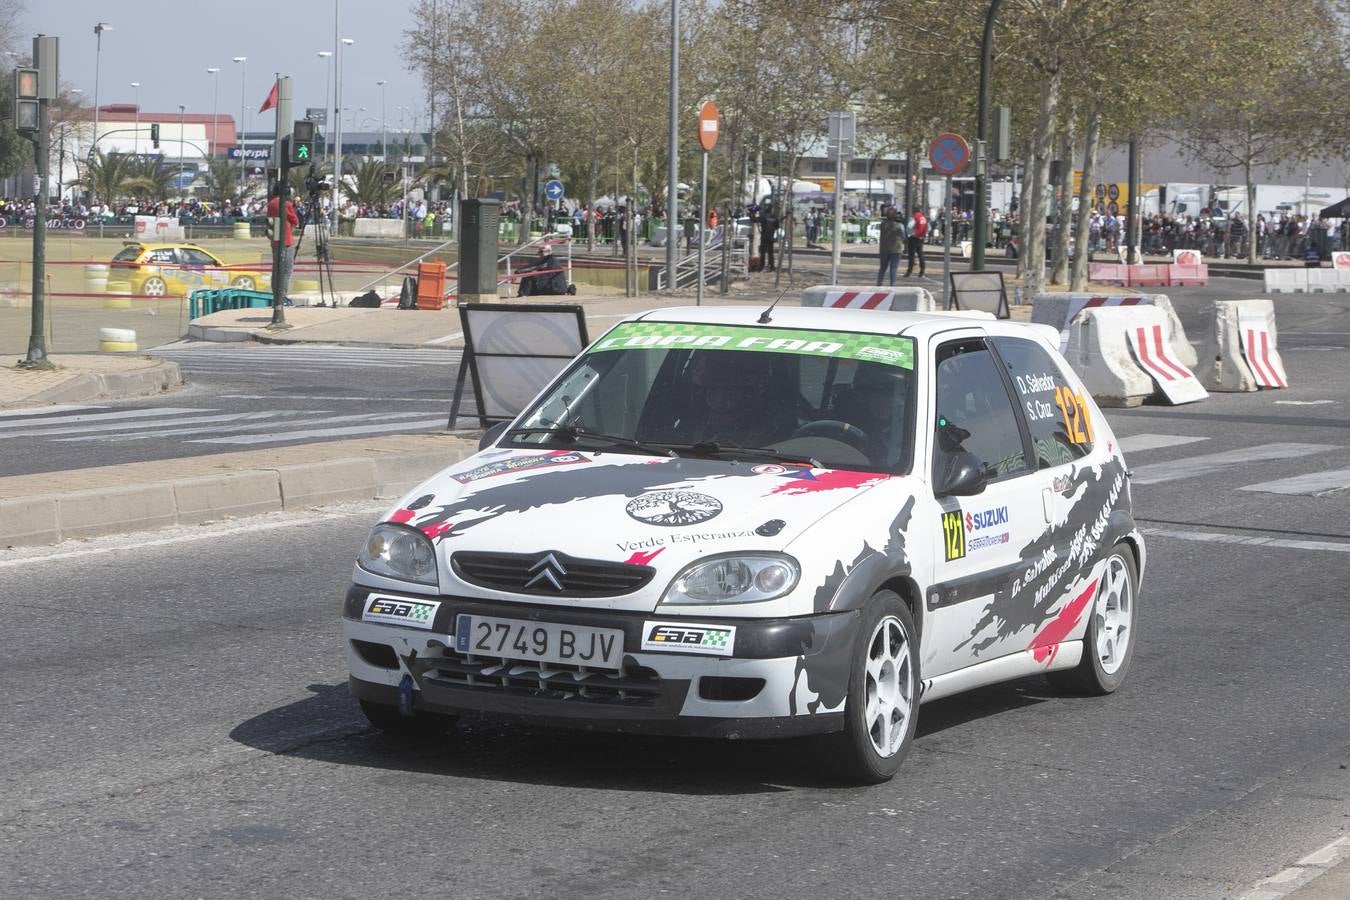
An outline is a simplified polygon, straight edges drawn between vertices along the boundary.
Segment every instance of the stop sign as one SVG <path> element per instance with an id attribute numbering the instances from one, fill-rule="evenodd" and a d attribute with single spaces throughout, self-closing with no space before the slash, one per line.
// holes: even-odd
<path id="1" fill-rule="evenodd" d="M 704 151 L 711 151 L 716 144 L 719 134 L 720 123 L 718 110 L 716 104 L 712 101 L 706 101 L 700 106 L 698 121 L 698 140 L 701 147 Z"/>

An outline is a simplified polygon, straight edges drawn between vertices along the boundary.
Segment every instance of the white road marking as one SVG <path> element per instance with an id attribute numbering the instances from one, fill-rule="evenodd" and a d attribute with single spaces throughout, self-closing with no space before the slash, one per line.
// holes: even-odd
<path id="1" fill-rule="evenodd" d="M 130 419 L 209 411 L 196 408 L 159 407 L 147 409 L 62 416 L 56 416 L 40 421 L 5 422 L 0 424 L 0 429 L 15 429 L 56 423 L 65 424 L 80 422 L 102 422 L 114 419 Z"/>
<path id="2" fill-rule="evenodd" d="M 54 428 L 42 428 L 24 432 L 0 434 L 0 439 L 9 438 L 24 438 L 71 434 L 85 434 L 118 431 L 140 428 L 150 429 L 167 428 L 178 425 L 233 421 L 240 417 L 240 412 L 209 416 L 191 416 L 183 418 L 126 421 L 107 424 L 91 424 Z M 268 415 L 279 415 L 283 411 L 273 411 Z"/>
<path id="3" fill-rule="evenodd" d="M 1131 469 L 1131 482 L 1136 485 L 1145 485 L 1200 476 L 1216 474 L 1219 470 L 1253 462 L 1298 458 L 1341 448 L 1334 445 L 1291 443 L 1267 444 L 1151 464 Z"/>
<path id="4" fill-rule="evenodd" d="M 198 526 L 190 533 L 148 540 L 143 537 L 145 532 L 112 536 L 95 540 L 110 542 L 106 545 L 86 546 L 74 550 L 51 552 L 44 550 L 30 551 L 26 548 L 8 552 L 32 553 L 18 558 L 0 560 L 0 569 L 72 559 L 117 552 L 175 545 L 254 532 L 262 532 L 284 528 L 291 528 L 349 517 L 359 510 L 349 504 L 346 508 L 300 515 L 285 510 L 244 519 L 233 519 L 220 523 Z M 366 508 L 378 505 L 388 507 L 387 501 L 359 501 L 359 507 Z"/>
<path id="5" fill-rule="evenodd" d="M 1343 858 L 1350 856 L 1350 836 L 1343 836 L 1303 857 L 1293 866 L 1288 867 L 1258 882 L 1248 891 L 1240 896 L 1239 900 L 1280 900 L 1325 874 Z"/>
<path id="6" fill-rule="evenodd" d="M 362 403 L 389 403 L 393 402 L 408 403 L 420 403 L 425 404 L 438 402 L 437 398 L 397 397 L 389 397 L 358 395 L 318 395 L 285 393 L 269 395 L 259 394 L 234 394 L 218 395 L 223 399 L 270 400 L 286 399 L 284 400 L 347 401 Z"/>
<path id="7" fill-rule="evenodd" d="M 333 437 L 338 436 L 411 431 L 446 427 L 447 417 L 443 415 L 439 418 L 374 425 L 315 429 L 290 432 L 276 432 L 259 435 L 202 439 L 187 441 L 193 443 L 234 444 L 260 444 L 314 437 Z"/>
<path id="8" fill-rule="evenodd" d="M 450 334 L 423 342 L 429 344 L 438 344 L 447 343 L 459 339 L 463 337 L 463 332 L 455 332 L 457 333 Z"/>
<path id="9" fill-rule="evenodd" d="M 0 419 L 6 418 L 44 415 L 52 413 L 70 412 L 81 410 L 104 409 L 108 407 L 102 406 L 56 405 L 41 407 L 7 411 L 0 411 Z"/>
<path id="10" fill-rule="evenodd" d="M 1273 402 L 1278 405 L 1289 405 L 1304 406 L 1334 404 L 1338 401 L 1333 400 L 1324 399 L 1322 400 L 1301 401 L 1295 400 L 1277 400 Z"/>
<path id="11" fill-rule="evenodd" d="M 1122 451 L 1135 453 L 1173 446 L 1177 446 L 1209 440 L 1209 437 L 1202 437 L 1145 433 L 1119 438 L 1118 442 Z"/>
<path id="12" fill-rule="evenodd" d="M 1173 539 L 1213 543 L 1226 543 L 1240 545 L 1318 551 L 1350 553 L 1350 543 L 1266 537 L 1202 531 L 1188 531 L 1151 527 L 1144 527 L 1140 530 L 1146 535 Z"/>
<path id="13" fill-rule="evenodd" d="M 1350 468 L 1317 472 L 1240 487 L 1239 490 L 1291 495 L 1298 494 L 1317 496 L 1350 490 Z"/>

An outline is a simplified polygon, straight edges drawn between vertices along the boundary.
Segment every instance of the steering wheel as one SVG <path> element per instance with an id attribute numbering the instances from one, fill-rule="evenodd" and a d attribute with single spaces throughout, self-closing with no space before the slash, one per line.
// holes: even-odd
<path id="1" fill-rule="evenodd" d="M 823 437 L 837 440 L 865 453 L 867 453 L 870 442 L 865 432 L 856 426 L 840 420 L 817 420 L 801 426 L 792 434 L 792 438 L 811 437 Z"/>

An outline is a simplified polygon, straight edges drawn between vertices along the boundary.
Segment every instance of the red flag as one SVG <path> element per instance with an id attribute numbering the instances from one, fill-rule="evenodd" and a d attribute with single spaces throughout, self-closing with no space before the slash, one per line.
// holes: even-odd
<path id="1" fill-rule="evenodd" d="M 273 108 L 277 105 L 279 82 L 275 82 L 269 93 L 259 109 L 259 114 L 267 110 Z"/>

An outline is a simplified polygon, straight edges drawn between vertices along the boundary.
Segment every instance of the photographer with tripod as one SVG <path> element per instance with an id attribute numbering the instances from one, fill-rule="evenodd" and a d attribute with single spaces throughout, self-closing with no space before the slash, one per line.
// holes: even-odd
<path id="1" fill-rule="evenodd" d="M 292 202 L 287 198 L 284 209 L 284 241 L 280 256 L 280 270 L 273 275 L 280 287 L 280 296 L 284 301 L 288 296 L 290 278 L 294 263 L 296 248 L 296 237 L 293 229 L 300 224 Z M 283 195 L 289 194 L 288 186 L 279 182 L 273 186 L 267 208 L 269 223 L 281 218 L 280 199 Z M 278 236 L 269 233 L 275 257 Z"/>

